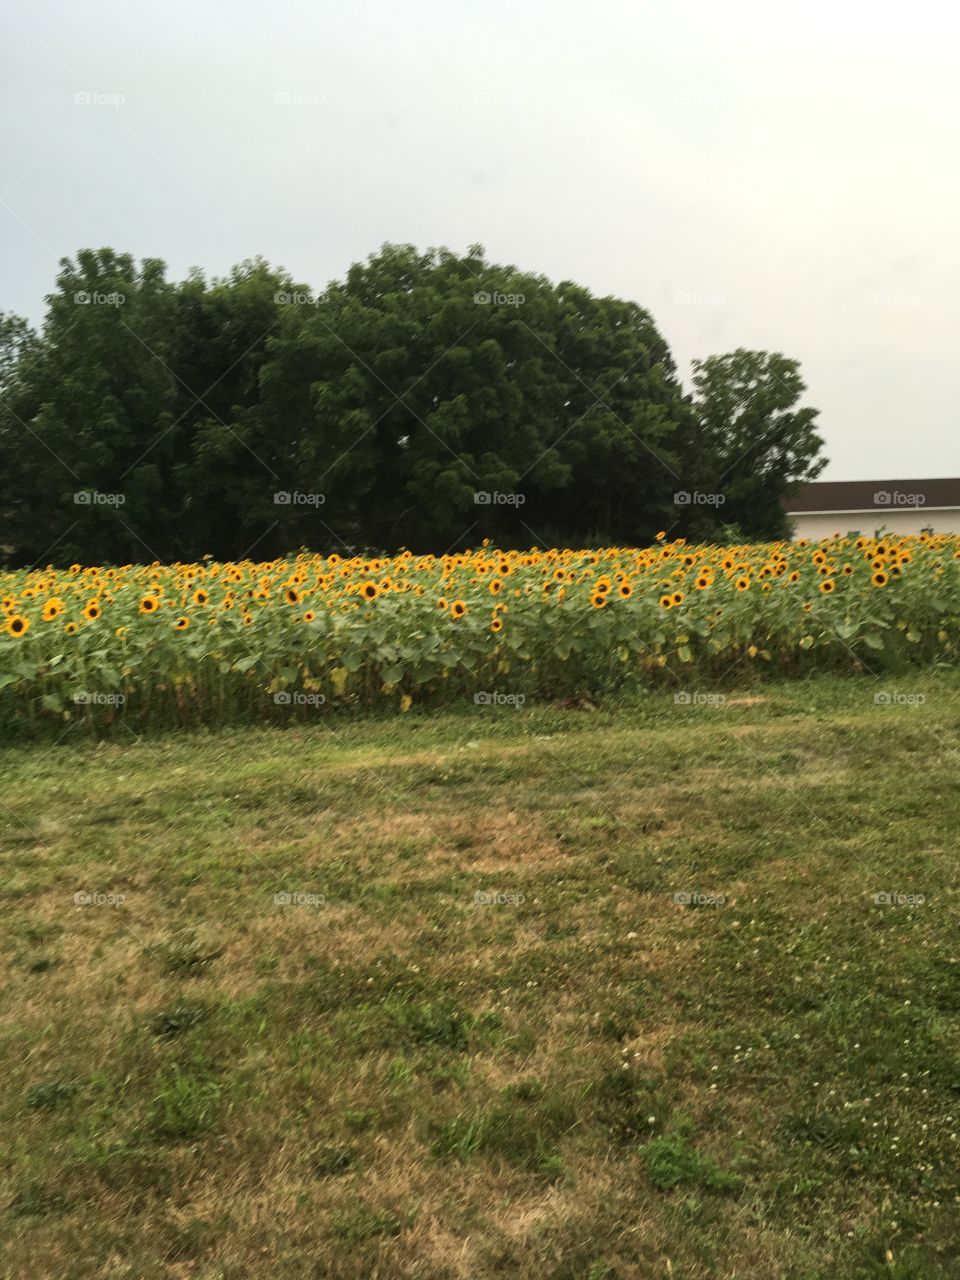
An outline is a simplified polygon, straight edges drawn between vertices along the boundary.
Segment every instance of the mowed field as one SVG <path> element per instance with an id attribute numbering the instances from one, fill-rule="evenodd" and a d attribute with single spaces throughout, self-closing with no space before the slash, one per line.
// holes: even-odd
<path id="1" fill-rule="evenodd" d="M 5 749 L 0 805 L 3 978 L 0 1012 L 0 1274 L 7 1278 L 314 1277 L 548 1277 L 554 1280 L 748 1278 L 929 1280 L 960 1275 L 960 980 L 956 852 L 960 814 L 960 677 L 916 672 L 885 683 L 864 676 L 785 682 L 681 705 L 655 691 L 622 708 L 478 706 L 370 720 L 317 716 L 296 725 Z"/>

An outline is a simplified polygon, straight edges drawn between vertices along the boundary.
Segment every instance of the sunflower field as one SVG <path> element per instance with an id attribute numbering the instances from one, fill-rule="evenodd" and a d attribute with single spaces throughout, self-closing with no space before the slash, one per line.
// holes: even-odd
<path id="1" fill-rule="evenodd" d="M 661 536 L 653 547 L 503 551 L 487 544 L 458 554 L 370 558 L 307 554 L 266 562 L 160 564 L 19 571 L 0 575 L 0 728 L 6 735 L 56 730 L 196 726 L 242 721 L 278 722 L 351 708 L 391 707 L 403 712 L 423 703 L 585 696 L 656 685 L 688 688 L 691 681 L 741 682 L 746 673 L 883 672 L 956 661 L 960 618 L 960 537 L 922 534 L 908 537 L 835 537 L 815 544 L 783 542 L 729 546 L 691 545 Z"/>

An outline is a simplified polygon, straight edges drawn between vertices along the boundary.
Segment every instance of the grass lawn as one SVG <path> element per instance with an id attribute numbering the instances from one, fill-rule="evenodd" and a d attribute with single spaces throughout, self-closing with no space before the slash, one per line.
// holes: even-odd
<path id="1" fill-rule="evenodd" d="M 960 827 L 960 676 L 922 674 L 890 682 L 906 700 L 877 704 L 868 678 L 770 685 L 714 705 L 677 706 L 668 693 L 610 710 L 488 708 L 356 722 L 324 714 L 297 727 L 2 751 L 0 902 L 4 973 L 0 1018 L 0 1273 L 5 1277 L 223 1277 L 548 1277 L 552 1280 L 933 1278 L 960 1276 L 960 989 L 957 834 Z"/>

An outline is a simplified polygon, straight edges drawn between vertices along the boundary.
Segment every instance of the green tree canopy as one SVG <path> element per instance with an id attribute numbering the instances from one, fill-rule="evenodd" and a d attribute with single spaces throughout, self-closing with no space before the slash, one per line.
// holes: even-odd
<path id="1" fill-rule="evenodd" d="M 795 408 L 803 387 L 796 363 L 780 355 L 739 351 L 696 363 L 692 398 L 682 391 L 667 343 L 647 311 L 633 303 L 489 262 L 478 245 L 464 253 L 389 244 L 318 293 L 257 258 L 210 282 L 197 270 L 179 283 L 168 282 L 163 263 L 101 249 L 63 260 L 39 336 L 16 317 L 0 317 L 0 439 L 7 490 L 0 512 L 0 543 L 9 562 L 91 562 L 281 554 L 302 545 L 318 549 L 371 548 L 443 551 L 491 538 L 506 544 L 646 541 L 661 527 L 705 533 L 733 520 L 755 534 L 780 531 L 782 495 L 820 469 L 814 410 Z M 674 502 L 676 490 L 714 486 L 727 496 L 723 509 L 686 511 Z"/>

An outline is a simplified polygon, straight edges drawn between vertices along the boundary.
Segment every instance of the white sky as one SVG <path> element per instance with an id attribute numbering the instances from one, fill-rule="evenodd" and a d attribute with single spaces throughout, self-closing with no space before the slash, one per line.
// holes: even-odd
<path id="1" fill-rule="evenodd" d="M 0 150 L 0 306 L 39 321 L 60 257 L 100 245 L 166 260 L 175 279 L 197 264 L 213 275 L 258 252 L 318 288 L 388 240 L 462 249 L 479 240 L 493 259 L 638 301 L 653 313 L 688 383 L 690 359 L 742 346 L 781 351 L 800 360 L 831 460 L 823 479 L 960 475 L 956 404 L 960 212 L 960 7 L 920 0 L 908 5 L 844 0 L 787 7 L 762 0 L 662 0 L 658 3 L 476 0 L 338 0 L 167 0 L 163 5 L 101 0 L 0 0 L 0 109 L 7 125 Z M 125 101 L 74 102 L 81 92 Z"/>

